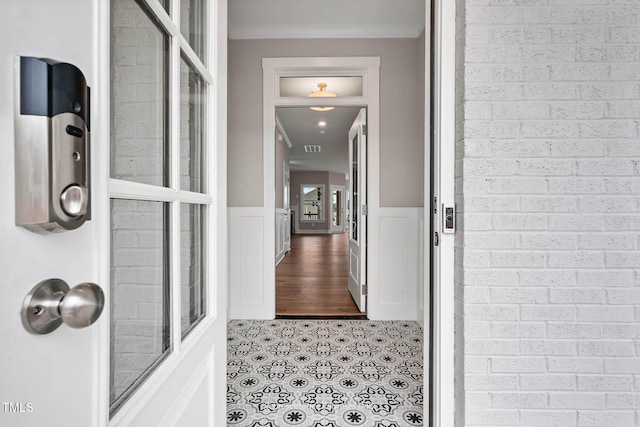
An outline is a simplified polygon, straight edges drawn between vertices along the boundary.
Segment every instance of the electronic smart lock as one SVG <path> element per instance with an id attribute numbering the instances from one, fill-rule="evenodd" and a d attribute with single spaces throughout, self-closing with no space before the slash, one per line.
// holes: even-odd
<path id="1" fill-rule="evenodd" d="M 90 114 L 90 91 L 82 72 L 73 65 L 45 58 L 19 57 L 16 62 L 15 161 L 15 184 L 16 224 L 34 231 L 60 231 L 76 229 L 91 217 L 90 189 L 90 150 L 89 146 Z"/>

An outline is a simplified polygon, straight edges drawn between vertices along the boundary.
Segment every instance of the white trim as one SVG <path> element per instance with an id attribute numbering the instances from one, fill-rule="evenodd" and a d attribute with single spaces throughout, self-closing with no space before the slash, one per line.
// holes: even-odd
<path id="1" fill-rule="evenodd" d="M 435 37 L 433 41 L 434 59 L 434 124 L 434 156 L 433 163 L 434 189 L 439 205 L 454 206 L 455 154 L 455 101 L 456 9 L 455 2 L 446 0 L 434 0 L 434 31 Z M 455 415 L 454 384 L 455 380 L 455 346 L 454 259 L 454 234 L 442 234 L 441 214 L 435 218 L 436 230 L 440 236 L 440 245 L 435 248 L 434 259 L 433 320 L 434 339 L 433 370 L 435 376 L 431 380 L 433 388 L 433 418 L 435 426 L 453 426 Z M 425 242 L 431 242 L 431 236 L 427 236 Z M 425 177 L 428 183 L 428 176 L 425 172 Z"/>
<path id="2" fill-rule="evenodd" d="M 237 28 L 228 36 L 232 40 L 259 39 L 304 39 L 365 38 L 416 38 L 420 36 L 421 31 L 413 30 L 409 28 L 383 29 L 364 29 L 360 30 L 354 29 L 341 29 L 333 30 L 329 33 L 325 29 L 299 28 L 293 31 L 289 28 L 280 29 L 275 27 L 266 28 L 265 27 L 248 27 Z"/>
<path id="3" fill-rule="evenodd" d="M 276 115 L 275 122 L 276 120 L 276 125 L 279 131 L 282 136 L 284 141 L 289 149 L 293 148 L 292 147 L 292 144 L 281 123 L 278 117 Z"/>
<path id="4" fill-rule="evenodd" d="M 207 427 L 219 426 L 226 424 L 226 373 L 227 363 L 226 340 L 228 300 L 228 245 L 227 238 L 228 228 L 227 205 L 227 108 L 228 26 L 228 0 L 219 0 L 208 3 L 207 11 L 211 14 L 209 29 L 211 36 L 207 45 L 209 67 L 216 77 L 208 92 L 210 127 L 208 133 L 214 141 L 208 153 L 215 170 L 209 167 L 208 172 L 213 176 L 208 178 L 214 198 L 210 210 L 210 228 L 215 244 L 210 246 L 211 251 L 209 252 L 211 285 L 207 297 L 208 306 L 207 311 L 216 322 L 213 330 L 206 331 L 216 337 L 210 356 L 213 369 L 209 382 L 213 402 L 210 409 L 211 422 Z"/>
<path id="5" fill-rule="evenodd" d="M 418 234 L 417 232 L 418 244 L 417 248 L 418 254 L 418 269 L 417 296 L 417 320 L 424 329 L 429 326 L 427 322 L 428 314 L 428 308 L 426 312 L 424 307 L 428 307 L 428 296 L 424 295 L 428 293 L 429 279 L 428 281 L 429 264 L 424 262 L 428 262 L 429 251 L 428 242 L 425 242 L 425 237 L 430 233 L 425 230 L 425 208 L 418 208 L 417 218 Z M 429 330 L 425 330 L 425 335 L 429 334 Z M 424 354 L 428 354 L 427 350 Z"/>
<path id="6" fill-rule="evenodd" d="M 163 187 L 110 178 L 108 181 L 109 192 L 110 198 L 115 198 L 137 200 L 143 200 L 169 202 L 176 200 L 185 203 L 210 204 L 213 203 L 213 195 L 202 193 L 197 193 L 165 187 Z"/>
<path id="7" fill-rule="evenodd" d="M 266 217 L 264 235 L 266 251 L 265 258 L 271 260 L 275 259 L 275 124 L 275 110 L 277 106 L 326 106 L 329 101 L 316 98 L 284 98 L 279 96 L 279 77 L 290 76 L 321 75 L 363 76 L 363 97 L 334 98 L 330 99 L 331 106 L 354 106 L 367 107 L 368 125 L 368 166 L 367 170 L 369 189 L 377 189 L 368 193 L 369 223 L 376 224 L 378 219 L 379 199 L 379 80 L 380 57 L 293 57 L 291 58 L 263 58 L 263 191 L 264 209 Z M 266 298 L 264 302 L 269 307 L 259 311 L 263 314 L 269 313 L 270 318 L 275 318 L 275 262 L 264 264 L 263 274 Z M 369 289 L 375 289 L 378 284 L 377 278 L 368 273 Z M 375 298 L 368 298 L 368 308 L 375 307 L 379 303 Z M 236 301 L 231 300 L 232 311 Z M 299 214 L 295 221 L 299 221 Z"/>
<path id="8" fill-rule="evenodd" d="M 110 307 L 111 302 L 110 281 L 110 203 L 108 189 L 108 178 L 110 174 L 110 78 L 110 13 L 110 5 L 108 1 L 93 0 L 95 4 L 96 38 L 94 57 L 96 74 L 95 85 L 92 89 L 92 128 L 93 151 L 91 160 L 93 173 L 91 177 L 93 189 L 92 206 L 97 236 L 95 240 L 98 244 L 94 257 L 98 282 L 103 289 L 105 298 L 105 307 Z M 111 314 L 108 308 L 102 311 L 101 320 L 97 322 L 98 331 L 97 354 L 97 363 L 98 371 L 96 377 L 97 383 L 95 425 L 101 427 L 109 426 L 110 366 L 110 336 Z"/>

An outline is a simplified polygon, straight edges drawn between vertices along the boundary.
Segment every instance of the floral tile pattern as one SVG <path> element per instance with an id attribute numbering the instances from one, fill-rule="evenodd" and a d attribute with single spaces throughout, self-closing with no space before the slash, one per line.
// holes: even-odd
<path id="1" fill-rule="evenodd" d="M 291 426 L 330 427 L 361 426 L 388 427 L 421 426 L 426 424 L 423 417 L 423 330 L 416 322 L 352 320 L 276 320 L 272 321 L 234 320 L 228 323 L 227 404 L 227 425 L 241 427 L 287 427 Z"/>

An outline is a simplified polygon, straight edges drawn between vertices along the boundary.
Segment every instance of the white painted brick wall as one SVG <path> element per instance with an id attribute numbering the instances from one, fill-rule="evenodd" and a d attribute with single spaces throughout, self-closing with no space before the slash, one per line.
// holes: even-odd
<path id="1" fill-rule="evenodd" d="M 456 237 L 456 298 L 460 312 L 456 314 L 456 426 L 592 426 L 611 427 L 640 426 L 640 0 L 458 0 L 456 186 L 460 230 Z"/>

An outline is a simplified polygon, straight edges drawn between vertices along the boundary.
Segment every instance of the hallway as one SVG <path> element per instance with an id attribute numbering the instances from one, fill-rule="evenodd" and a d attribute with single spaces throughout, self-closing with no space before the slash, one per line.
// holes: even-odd
<path id="1" fill-rule="evenodd" d="M 423 330 L 416 322 L 391 321 L 343 320 L 233 320 L 228 323 L 227 399 L 227 425 L 240 427 L 259 426 L 299 426 L 330 427 L 361 426 L 390 427 L 423 425 Z"/>
<path id="2" fill-rule="evenodd" d="M 348 241 L 347 232 L 338 234 L 306 235 L 292 235 L 291 250 L 276 268 L 276 316 L 360 316 L 364 314 L 359 311 L 348 290 Z"/>

